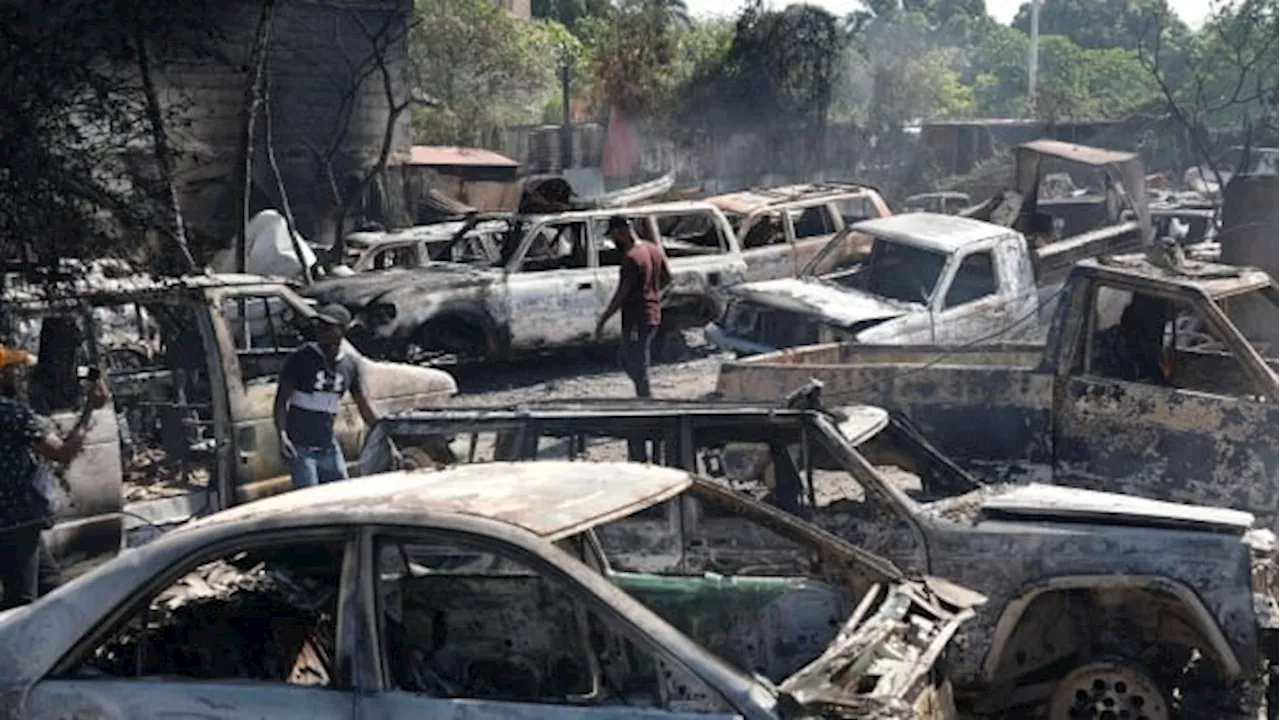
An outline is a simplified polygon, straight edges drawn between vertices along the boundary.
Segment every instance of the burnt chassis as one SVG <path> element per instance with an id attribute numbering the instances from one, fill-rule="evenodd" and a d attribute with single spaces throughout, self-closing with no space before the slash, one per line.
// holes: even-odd
<path id="1" fill-rule="evenodd" d="M 840 536 L 861 538 L 856 525 L 820 513 L 813 472 L 831 468 L 849 472 L 871 494 L 855 466 L 878 475 L 879 469 L 851 448 L 875 436 L 881 427 L 833 427 L 840 418 L 819 408 L 820 385 L 792 393 L 784 407 L 738 403 L 608 400 L 532 404 L 505 408 L 450 409 L 406 414 L 388 419 L 383 431 L 395 442 L 426 447 L 428 438 L 471 436 L 465 457 L 437 452 L 429 460 L 419 453 L 413 462 L 476 462 L 478 439 L 483 432 L 496 434 L 492 458 L 532 460 L 549 454 L 590 460 L 588 438 L 653 442 L 651 461 L 721 478 L 741 490 L 760 490 L 758 471 L 772 463 L 775 477 L 765 501 L 818 522 Z M 1225 573 L 1205 586 L 1162 573 L 1208 537 L 1202 534 L 1132 528 L 1120 517 L 1110 524 L 1095 521 L 1082 540 L 1071 540 L 1072 532 L 1055 540 L 1063 552 L 1084 551 L 1095 543 L 1131 542 L 1139 563 L 1117 561 L 1108 575 L 1033 578 L 1023 588 L 1005 587 L 1011 578 L 1002 578 L 990 609 L 961 632 L 960 651 L 949 663 L 950 679 L 980 713 L 1038 701 L 1052 683 L 1043 680 L 1013 683 L 1009 663 L 1020 662 L 1036 612 L 1053 611 L 1053 605 L 1041 603 L 1070 585 L 1073 592 L 1132 595 L 1143 608 L 1168 593 L 1205 593 L 1237 606 L 1240 594 L 1249 599 L 1248 577 L 1236 588 L 1234 574 Z M 1220 645 L 1213 647 L 1228 676 L 1246 681 L 1205 686 L 1207 702 L 1233 703 L 1262 688 L 1239 670 L 1262 669 L 1261 658 L 1275 662 L 1275 621 L 1265 622 L 1260 613 L 1249 640 L 1242 639 L 1224 656 Z M 937 529 L 923 531 L 959 554 L 953 559 L 945 555 L 922 566 L 909 557 L 900 557 L 884 544 L 866 546 L 915 573 L 933 572 L 934 561 L 957 570 L 973 552 L 995 552 L 1034 524 L 1019 531 L 989 529 L 966 550 L 963 531 L 935 536 Z M 940 476 L 965 486 L 961 493 L 983 486 L 931 445 L 904 418 L 894 417 L 890 425 L 924 455 L 905 465 L 891 458 L 890 464 L 933 475 L 939 498 L 951 496 L 956 488 L 942 487 Z M 1242 631 L 1231 618 L 1221 630 L 1204 603 L 1215 602 L 1208 596 L 1185 607 L 1202 624 L 1193 639 L 1216 643 L 1212 636 Z M 697 507 L 668 507 L 673 530 L 696 520 Z M 1152 542 L 1182 544 L 1166 560 L 1145 556 Z M 734 454 L 728 449 L 744 443 L 765 444 L 771 449 Z M 885 541 L 910 545 L 922 538 L 893 533 Z M 989 594 L 981 583 L 942 573 Z M 1253 602 L 1273 592 L 1254 587 Z M 549 447 L 540 440 L 557 438 L 561 441 Z M 1274 681 L 1266 694 L 1273 707 Z M 799 448 L 799 460 L 786 447 Z"/>

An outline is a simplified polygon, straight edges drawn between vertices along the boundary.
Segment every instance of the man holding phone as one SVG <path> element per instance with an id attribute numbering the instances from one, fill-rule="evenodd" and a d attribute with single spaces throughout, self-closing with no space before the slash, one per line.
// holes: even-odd
<path id="1" fill-rule="evenodd" d="M 38 485 L 41 469 L 39 458 L 65 463 L 75 458 L 83 448 L 92 413 L 105 406 L 109 398 L 105 383 L 99 373 L 92 371 L 86 381 L 86 403 L 74 427 L 63 439 L 48 431 L 26 401 L 26 375 L 28 368 L 36 364 L 37 358 L 26 351 L 0 348 L 0 580 L 3 584 L 3 596 L 0 600 L 0 610 L 5 610 L 31 602 L 37 597 L 41 578 L 52 566 L 51 557 L 42 542 L 42 531 L 52 525 L 52 509 Z"/>

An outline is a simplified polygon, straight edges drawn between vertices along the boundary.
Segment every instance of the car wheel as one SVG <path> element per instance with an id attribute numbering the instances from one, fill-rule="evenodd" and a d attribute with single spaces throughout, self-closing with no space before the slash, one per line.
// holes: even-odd
<path id="1" fill-rule="evenodd" d="M 407 470 L 435 469 L 437 465 L 427 450 L 421 447 L 408 447 L 401 450 L 401 455 L 403 459 L 400 469 Z"/>
<path id="2" fill-rule="evenodd" d="M 1100 661 L 1085 664 L 1071 671 L 1056 687 L 1049 703 L 1048 720 L 1169 720 L 1171 716 L 1169 701 L 1159 684 L 1146 672 L 1135 665 L 1120 661 Z"/>

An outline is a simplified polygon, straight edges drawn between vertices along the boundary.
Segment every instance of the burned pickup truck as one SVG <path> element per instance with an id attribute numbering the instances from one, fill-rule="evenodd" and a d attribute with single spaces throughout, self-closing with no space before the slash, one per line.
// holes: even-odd
<path id="1" fill-rule="evenodd" d="M 631 464 L 561 462 L 476 465 L 439 472 L 396 473 L 305 489 L 232 509 L 177 530 L 0 619 L 0 719 L 37 720 L 72 717 L 139 720 L 181 717 L 352 720 L 359 718 L 744 718 L 750 720 L 952 720 L 955 716 L 939 660 L 981 596 L 938 580 L 907 579 L 891 564 L 806 523 L 684 471 Z M 635 544 L 630 557 L 651 557 L 671 569 L 660 574 L 618 565 L 602 536 L 680 537 L 662 510 L 668 504 L 703 508 L 704 528 L 752 529 L 756 539 L 773 538 L 773 568 L 749 567 L 759 552 L 710 537 L 686 554 Z M 695 566 L 716 557 L 725 574 L 707 574 Z"/>
<path id="2" fill-rule="evenodd" d="M 218 275 L 164 279 L 130 276 L 8 288 L 0 318 L 6 342 L 25 335 L 25 346 L 39 354 L 39 364 L 31 371 L 31 406 L 63 430 L 71 426 L 83 401 L 78 371 L 100 367 L 112 392 L 112 402 L 93 415 L 84 453 L 58 473 L 62 484 L 54 488 L 57 524 L 48 534 L 52 550 L 70 565 L 116 553 L 121 546 L 124 528 L 176 522 L 290 488 L 288 472 L 278 454 L 272 411 L 278 371 L 286 356 L 305 341 L 315 310 L 281 283 L 254 276 Z M 443 371 L 362 360 L 369 395 L 387 412 L 434 405 L 457 391 L 453 378 Z M 337 417 L 337 436 L 349 458 L 362 447 L 364 428 L 349 399 Z"/>
<path id="3" fill-rule="evenodd" d="M 723 364 L 717 390 L 726 399 L 772 401 L 815 377 L 834 401 L 865 401 L 905 414 L 945 453 L 975 473 L 989 477 L 1031 479 L 1151 498 L 1249 510 L 1269 527 L 1277 521 L 1277 286 L 1262 270 L 1188 261 L 1180 268 L 1141 254 L 1081 262 L 1069 275 L 1044 345 L 948 347 L 830 344 L 791 349 Z"/>
<path id="4" fill-rule="evenodd" d="M 615 290 L 621 254 L 604 232 L 609 216 L 619 213 L 630 219 L 642 240 L 659 241 L 669 260 L 674 282 L 664 297 L 664 329 L 675 330 L 699 326 L 723 312 L 723 288 L 741 281 L 747 269 L 736 239 L 722 213 L 704 203 L 667 203 L 628 208 L 508 218 L 507 231 L 489 234 L 496 242 L 497 256 L 480 251 L 466 253 L 460 262 L 449 247 L 436 248 L 440 258 L 413 268 L 371 272 L 317 282 L 303 292 L 312 299 L 343 304 L 357 316 L 361 327 L 351 335 L 353 344 L 371 356 L 426 361 L 448 355 L 457 361 L 505 358 L 525 353 L 594 343 L 594 324 Z M 616 319 L 605 326 L 605 340 L 612 340 L 621 333 Z M 455 236 L 459 243 L 475 236 L 465 225 Z"/>
<path id="5" fill-rule="evenodd" d="M 1007 343 L 1037 339 L 1043 335 L 1059 285 L 1073 264 L 1080 259 L 1136 250 L 1148 244 L 1150 221 L 1140 160 L 1134 155 L 1050 141 L 1036 141 L 1017 147 L 1013 188 L 956 216 L 933 213 L 912 213 L 860 222 L 836 236 L 792 279 L 746 283 L 730 289 L 732 298 L 725 316 L 705 329 L 708 338 L 714 345 L 746 355 L 823 342 L 959 345 L 1001 336 Z M 1106 189 L 1098 194 L 1063 200 L 1042 197 L 1045 174 L 1057 162 L 1086 170 L 1084 175 Z M 860 242 L 868 248 L 863 257 L 849 254 L 849 246 Z"/>
<path id="6" fill-rule="evenodd" d="M 653 462 L 714 476 L 725 492 L 781 505 L 866 552 L 884 556 L 912 577 L 943 578 L 987 597 L 946 650 L 945 667 L 962 710 L 1032 718 L 1038 706 L 1053 720 L 1089 717 L 1169 718 L 1174 717 L 1252 718 L 1265 658 L 1276 652 L 1274 535 L 1253 529 L 1249 513 L 1196 507 L 1047 485 L 984 484 L 943 455 L 904 417 L 863 405 L 822 411 L 812 393 L 800 393 L 793 407 L 745 404 L 616 400 L 409 412 L 389 419 L 376 431 L 403 445 L 420 446 L 429 438 L 452 435 L 456 462 L 483 462 L 493 459 L 601 460 L 625 457 L 628 444 L 645 443 Z M 752 551 L 760 568 L 778 562 L 777 548 L 749 528 L 731 526 L 696 504 L 671 503 L 650 532 L 600 529 L 605 552 L 625 564 L 629 554 L 660 546 L 694 571 L 726 572 L 714 547 Z"/>
<path id="7" fill-rule="evenodd" d="M 1035 268 L 1039 265 L 1022 234 L 1005 227 L 961 217 L 922 213 L 911 213 L 858 223 L 836 235 L 796 278 L 743 284 L 728 289 L 733 299 L 722 321 L 706 326 L 706 338 L 716 346 L 747 355 L 800 345 L 839 341 L 879 343 L 958 345 L 1005 332 L 1011 340 L 1031 338 L 1042 326 L 1038 314 L 1050 315 L 1040 307 L 1054 291 L 1038 287 Z M 820 275 L 816 270 L 829 264 L 828 254 L 840 251 L 854 232 L 872 238 L 868 261 L 840 271 Z"/>

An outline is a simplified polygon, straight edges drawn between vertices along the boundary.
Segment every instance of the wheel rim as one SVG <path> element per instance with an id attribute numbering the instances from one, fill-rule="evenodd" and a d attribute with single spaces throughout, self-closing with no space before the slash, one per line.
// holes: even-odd
<path id="1" fill-rule="evenodd" d="M 1092 663 L 1073 670 L 1059 685 L 1051 699 L 1050 720 L 1169 720 L 1170 716 L 1166 699 L 1155 681 L 1138 669 L 1118 663 Z"/>

